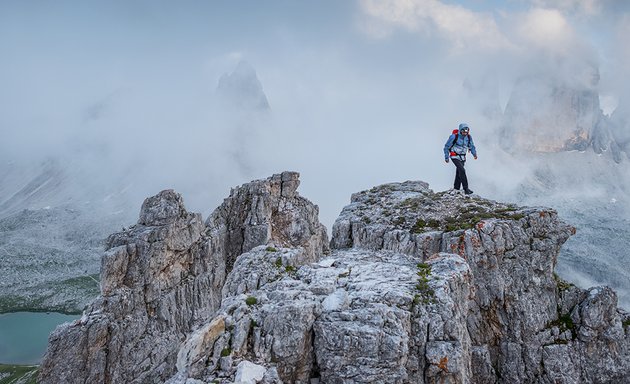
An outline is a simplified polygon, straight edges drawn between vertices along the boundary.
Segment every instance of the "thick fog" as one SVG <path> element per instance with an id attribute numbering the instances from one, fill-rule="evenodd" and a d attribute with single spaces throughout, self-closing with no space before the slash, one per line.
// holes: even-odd
<path id="1" fill-rule="evenodd" d="M 466 164 L 472 189 L 489 197 L 512 196 L 513 187 L 527 177 L 532 165 L 506 156 L 497 138 L 504 110 L 519 79 L 530 76 L 597 91 L 604 115 L 628 112 L 630 49 L 626 41 L 630 27 L 630 7 L 619 1 L 509 1 L 366 0 L 301 2 L 283 1 L 178 2 L 46 2 L 0 2 L 0 153 L 3 201 L 36 175 L 41 164 L 55 164 L 68 186 L 58 192 L 71 194 L 74 200 L 107 199 L 113 195 L 125 201 L 135 217 L 143 198 L 170 187 L 182 193 L 189 209 L 208 215 L 236 185 L 288 169 L 301 172 L 301 194 L 319 205 L 321 220 L 329 228 L 353 192 L 391 181 L 424 180 L 436 191 L 450 188 L 455 168 L 443 161 L 442 148 L 451 130 L 461 122 L 469 123 L 480 157 Z M 242 86 L 230 82 L 230 76 L 243 72 L 257 79 Z"/>

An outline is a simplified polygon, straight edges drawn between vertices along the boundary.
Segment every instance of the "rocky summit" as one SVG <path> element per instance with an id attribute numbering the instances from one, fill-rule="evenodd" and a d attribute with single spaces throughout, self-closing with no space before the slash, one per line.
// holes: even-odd
<path id="1" fill-rule="evenodd" d="M 463 195 L 455 191 L 435 193 L 423 182 L 390 183 L 354 194 L 333 226 L 330 244 L 324 227 L 318 220 L 318 207 L 298 194 L 298 173 L 287 172 L 237 187 L 204 223 L 199 214 L 187 212 L 179 194 L 169 190 L 145 200 L 137 224 L 110 237 L 102 260 L 101 295 L 78 321 L 61 326 L 52 334 L 39 377 L 42 383 L 349 383 L 622 383 L 630 381 L 630 315 L 617 308 L 616 293 L 605 286 L 582 290 L 558 278 L 554 273 L 558 250 L 576 230 L 559 219 L 553 209 L 521 207 Z"/>

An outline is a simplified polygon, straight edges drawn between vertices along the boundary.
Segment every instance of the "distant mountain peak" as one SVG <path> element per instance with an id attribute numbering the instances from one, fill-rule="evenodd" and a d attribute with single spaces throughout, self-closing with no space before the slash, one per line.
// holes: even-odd
<path id="1" fill-rule="evenodd" d="M 240 61 L 234 71 L 229 74 L 226 73 L 221 76 L 217 88 L 217 94 L 227 103 L 237 108 L 243 108 L 249 110 L 265 111 L 271 109 L 261 83 L 254 68 L 247 61 Z"/>
<path id="2" fill-rule="evenodd" d="M 530 76 L 522 78 L 518 81 L 506 107 L 501 132 L 501 143 L 507 150 L 545 153 L 577 150 L 582 151 L 591 148 L 597 154 L 610 150 L 615 161 L 621 162 L 620 148 L 611 132 L 610 119 L 602 113 L 598 92 L 595 86 L 598 80 L 598 73 L 591 74 L 590 87 L 563 83 L 541 76 Z"/>

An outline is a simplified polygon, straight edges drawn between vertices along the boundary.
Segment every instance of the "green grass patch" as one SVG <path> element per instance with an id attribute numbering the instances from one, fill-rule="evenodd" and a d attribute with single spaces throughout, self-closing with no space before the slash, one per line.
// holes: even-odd
<path id="1" fill-rule="evenodd" d="M 36 384 L 37 382 L 37 378 L 38 374 L 39 366 L 35 366 L 9 365 L 0 364 L 0 377 L 3 377 L 0 380 L 0 384 L 10 384 L 15 383 Z"/>
<path id="2" fill-rule="evenodd" d="M 257 299 L 255 297 L 251 296 L 250 296 L 245 299 L 245 303 L 249 306 L 251 306 L 257 304 Z"/>
<path id="3" fill-rule="evenodd" d="M 494 210 L 488 210 L 484 207 L 474 206 L 470 206 L 461 210 L 456 216 L 447 218 L 445 226 L 445 231 L 449 232 L 451 231 L 472 229 L 480 222 L 487 219 L 514 220 L 521 220 L 526 215 L 513 212 L 517 209 L 513 207 L 502 208 Z"/>
<path id="4" fill-rule="evenodd" d="M 554 272 L 553 277 L 556 282 L 559 291 L 561 292 L 569 290 L 572 287 L 574 287 L 574 285 L 566 281 L 561 278 Z"/>
<path id="5" fill-rule="evenodd" d="M 269 246 L 266 249 L 267 252 L 277 252 L 277 249 L 275 247 Z"/>
<path id="6" fill-rule="evenodd" d="M 99 274 L 94 274 L 92 275 L 80 276 L 64 280 L 61 283 L 61 285 L 71 288 L 73 288 L 85 291 L 95 291 L 97 295 L 100 293 L 100 287 Z"/>
<path id="7" fill-rule="evenodd" d="M 411 232 L 414 233 L 419 233 L 423 232 L 427 224 L 423 219 L 418 219 L 414 225 L 411 229 Z"/>
<path id="8" fill-rule="evenodd" d="M 399 216 L 393 220 L 393 224 L 396 226 L 402 226 L 404 225 L 406 221 L 405 217 L 401 216 Z"/>
<path id="9" fill-rule="evenodd" d="M 53 295 L 51 294 L 44 296 L 38 296 L 31 298 L 22 297 L 13 295 L 9 295 L 0 297 L 0 313 L 27 312 L 56 312 L 69 315 L 81 314 L 83 312 L 73 307 L 73 303 L 65 303 L 59 306 L 50 307 L 49 302 L 49 298 Z M 98 294 L 98 290 L 94 296 L 95 298 Z"/>
<path id="10" fill-rule="evenodd" d="M 81 307 L 77 307 L 79 301 L 83 298 L 96 298 L 101 292 L 99 277 L 98 274 L 79 276 L 56 282 L 51 282 L 41 285 L 41 293 L 37 294 L 29 294 L 25 292 L 23 296 L 14 294 L 0 295 L 0 313 L 17 312 L 57 312 L 72 315 L 82 313 Z M 56 295 L 75 298 L 66 300 L 51 307 L 51 298 Z"/>
<path id="11" fill-rule="evenodd" d="M 0 313 L 12 312 L 21 310 L 29 307 L 28 302 L 23 298 L 18 296 L 12 295 L 8 295 L 4 296 L 0 296 Z"/>
<path id="12" fill-rule="evenodd" d="M 413 198 L 407 198 L 401 203 L 400 203 L 398 207 L 404 209 L 410 209 L 417 210 L 421 201 L 419 199 Z"/>
<path id="13" fill-rule="evenodd" d="M 371 193 L 383 192 L 390 193 L 394 191 L 395 190 L 395 186 L 391 185 L 379 185 L 381 186 L 376 186 L 371 188 L 369 191 Z"/>
<path id="14" fill-rule="evenodd" d="M 455 217 L 448 217 L 446 220 L 444 231 L 449 232 L 460 230 L 465 230 L 474 228 L 474 225 L 478 223 L 482 219 L 473 219 L 467 216 L 459 216 Z M 470 214 L 465 214 L 468 215 Z"/>
<path id="15" fill-rule="evenodd" d="M 438 220 L 432 219 L 427 222 L 427 226 L 434 228 L 439 228 L 441 224 L 440 223 Z"/>
<path id="16" fill-rule="evenodd" d="M 429 287 L 429 283 L 431 274 L 431 266 L 425 263 L 420 263 L 416 265 L 418 269 L 417 273 L 418 277 L 418 281 L 415 288 L 419 291 L 414 297 L 413 302 L 415 304 L 427 304 L 435 302 L 435 293 L 433 289 Z"/>
<path id="17" fill-rule="evenodd" d="M 421 233 L 430 228 L 434 229 L 438 229 L 441 227 L 441 223 L 437 220 L 433 219 L 426 221 L 422 219 L 418 219 L 414 225 L 411 229 L 411 233 Z"/>
<path id="18" fill-rule="evenodd" d="M 411 219 L 408 215 L 401 215 L 401 209 L 410 211 L 419 210 L 432 202 L 431 198 L 442 198 L 446 192 L 445 192 L 426 197 L 407 198 L 395 206 L 399 215 L 391 215 L 391 222 L 395 227 L 400 228 L 409 229 L 411 233 L 416 234 L 432 230 L 441 230 L 447 232 L 472 229 L 476 227 L 478 223 L 488 219 L 507 220 L 519 220 L 525 217 L 518 206 L 511 204 L 507 205 L 499 204 L 484 200 L 477 199 L 473 199 L 472 202 L 464 205 L 450 217 L 441 217 L 437 219 L 428 219 L 425 217 Z"/>
<path id="19" fill-rule="evenodd" d="M 495 210 L 496 213 L 501 214 L 505 214 L 513 212 L 517 210 L 517 207 L 509 205 L 509 206 Z"/>
<path id="20" fill-rule="evenodd" d="M 292 273 L 296 271 L 297 270 L 296 267 L 290 265 L 284 266 L 282 258 L 280 257 L 279 257 L 275 260 L 274 264 L 278 269 L 282 269 L 284 267 L 284 270 L 289 273 Z"/>
<path id="21" fill-rule="evenodd" d="M 41 294 L 35 295 L 24 294 L 23 296 L 12 294 L 0 296 L 0 313 L 19 312 L 58 312 L 66 314 L 81 314 L 81 308 L 76 308 L 78 298 L 87 297 L 96 298 L 100 293 L 100 289 L 99 274 L 80 276 L 57 282 L 50 282 L 42 285 Z M 54 306 L 50 306 L 51 298 L 56 295 L 62 295 L 76 297 L 76 300 L 71 299 Z"/>
<path id="22" fill-rule="evenodd" d="M 225 347 L 221 352 L 221 357 L 225 357 L 230 356 L 232 352 L 231 348 Z"/>
<path id="23" fill-rule="evenodd" d="M 553 321 L 549 325 L 549 327 L 557 326 L 562 334 L 564 331 L 571 330 L 572 338 L 574 341 L 577 337 L 577 328 L 574 323 L 569 313 L 561 314 L 559 311 L 558 315 L 558 319 Z"/>
<path id="24" fill-rule="evenodd" d="M 627 320 L 622 321 L 622 324 L 624 328 L 628 326 L 630 326 L 630 319 L 625 319 Z"/>

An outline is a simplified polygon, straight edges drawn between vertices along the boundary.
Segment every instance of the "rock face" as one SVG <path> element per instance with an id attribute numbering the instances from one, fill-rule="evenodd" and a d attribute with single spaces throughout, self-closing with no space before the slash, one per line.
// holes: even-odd
<path id="1" fill-rule="evenodd" d="M 323 227 L 317 221 L 317 208 L 296 194 L 297 174 L 285 173 L 235 189 L 203 226 L 198 215 L 186 212 L 178 195 L 168 190 L 145 202 L 139 224 L 110 238 L 110 250 L 104 255 L 102 296 L 78 323 L 61 327 L 52 336 L 40 379 L 44 382 L 56 382 L 283 383 L 544 383 L 624 382 L 630 379 L 630 317 L 616 307 L 616 293 L 603 286 L 584 291 L 556 278 L 553 272 L 559 248 L 574 231 L 550 209 L 519 207 L 453 193 L 433 193 L 424 182 L 392 183 L 355 194 L 334 225 L 330 252 Z"/>
<path id="2" fill-rule="evenodd" d="M 230 195 L 219 208 L 214 211 L 206 221 L 209 233 L 214 237 L 222 240 L 227 259 L 227 264 L 230 268 L 238 256 L 258 245 L 272 243 L 282 246 L 297 248 L 304 248 L 305 253 L 301 262 L 315 261 L 323 250 L 328 251 L 326 228 L 319 222 L 318 216 L 319 212 L 317 207 L 296 192 L 299 185 L 299 174 L 294 172 L 286 172 L 273 176 L 265 182 L 251 183 L 231 191 Z"/>
<path id="3" fill-rule="evenodd" d="M 179 195 L 171 191 L 164 191 L 144 203 L 138 224 L 125 231 L 112 235 L 108 240 L 108 249 L 102 259 L 101 297 L 94 302 L 79 321 L 59 328 L 51 335 L 49 348 L 40 373 L 40 382 L 145 382 L 158 381 L 171 373 L 182 335 L 191 331 L 195 319 L 212 312 L 219 305 L 220 297 L 215 293 L 222 285 L 225 275 L 225 265 L 220 253 L 215 251 L 212 242 L 202 236 L 204 228 L 200 215 L 186 212 Z"/>
<path id="4" fill-rule="evenodd" d="M 296 193 L 298 173 L 285 172 L 265 180 L 255 181 L 238 188 L 212 216 L 207 228 L 199 215 L 186 211 L 181 196 L 170 189 L 144 201 L 138 223 L 127 230 L 111 235 L 102 262 L 101 296 L 86 311 L 80 321 L 60 327 L 51 335 L 49 348 L 43 362 L 40 377 L 41 382 L 129 383 L 162 382 L 175 372 L 178 352 L 185 337 L 211 316 L 221 304 L 221 290 L 234 258 L 234 244 L 241 238 L 231 235 L 230 230 L 238 230 L 242 233 L 259 233 L 249 228 L 266 225 L 270 237 L 247 237 L 240 247 L 251 247 L 273 241 L 284 245 L 285 239 L 280 235 L 292 235 L 291 231 L 285 228 L 277 228 L 274 219 L 299 216 L 303 226 L 300 238 L 291 238 L 287 245 L 298 245 L 303 240 L 308 251 L 303 257 L 306 261 L 320 244 L 319 254 L 328 249 L 325 229 L 317 221 L 317 208 Z M 251 205 L 251 201 L 239 201 L 239 196 L 244 199 L 253 198 L 258 202 L 251 211 L 256 217 L 231 215 L 226 227 L 221 227 L 221 213 L 236 209 L 240 212 Z M 310 223 L 315 232 L 308 233 Z M 256 191 L 255 197 L 246 191 Z"/>

